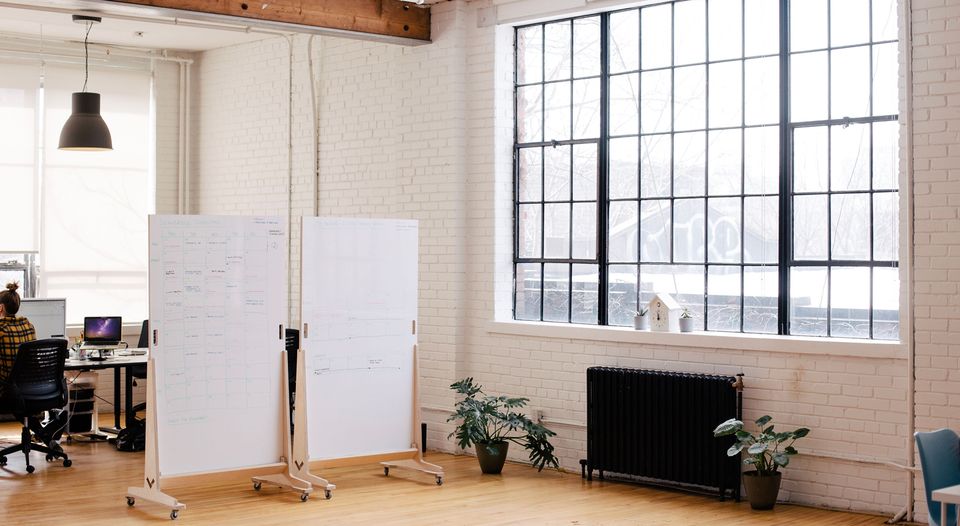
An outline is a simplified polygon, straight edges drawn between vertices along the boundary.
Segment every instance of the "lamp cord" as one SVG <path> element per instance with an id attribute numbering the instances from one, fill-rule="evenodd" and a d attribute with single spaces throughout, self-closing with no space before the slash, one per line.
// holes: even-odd
<path id="1" fill-rule="evenodd" d="M 85 62 L 85 71 L 84 82 L 82 90 L 84 92 L 86 92 L 88 77 L 88 62 L 89 58 L 88 45 L 88 37 L 93 24 L 92 22 L 88 22 L 84 40 Z"/>

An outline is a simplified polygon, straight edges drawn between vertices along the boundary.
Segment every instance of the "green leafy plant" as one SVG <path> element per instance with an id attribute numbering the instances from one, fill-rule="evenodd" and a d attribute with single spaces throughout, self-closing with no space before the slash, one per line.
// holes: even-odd
<path id="1" fill-rule="evenodd" d="M 474 384 L 472 376 L 453 383 L 450 388 L 465 397 L 456 403 L 454 412 L 446 421 L 459 421 L 454 431 L 448 437 L 456 437 L 459 447 L 465 449 L 475 444 L 485 446 L 510 441 L 522 446 L 529 451 L 530 462 L 541 471 L 548 465 L 559 469 L 558 459 L 554 456 L 554 446 L 549 442 L 549 438 L 557 434 L 542 425 L 531 420 L 522 413 L 514 411 L 525 406 L 530 399 L 520 397 L 492 396 L 483 393 L 482 386 Z"/>
<path id="2" fill-rule="evenodd" d="M 646 316 L 648 312 L 648 308 L 644 308 L 642 307 L 636 311 L 636 316 Z"/>
<path id="3" fill-rule="evenodd" d="M 737 440 L 727 451 L 728 456 L 736 456 L 745 448 L 748 456 L 743 462 L 754 467 L 760 476 L 771 475 L 789 464 L 790 457 L 799 453 L 792 445 L 796 440 L 807 436 L 810 430 L 806 428 L 799 428 L 793 431 L 776 432 L 773 425 L 766 426 L 773 420 L 768 414 L 754 421 L 758 429 L 758 434 L 753 434 L 743 429 L 745 423 L 736 419 L 731 419 L 719 425 L 714 431 L 715 438 L 734 434 Z"/>
<path id="4" fill-rule="evenodd" d="M 688 319 L 693 317 L 689 310 L 685 307 L 682 310 L 680 317 L 682 319 Z"/>

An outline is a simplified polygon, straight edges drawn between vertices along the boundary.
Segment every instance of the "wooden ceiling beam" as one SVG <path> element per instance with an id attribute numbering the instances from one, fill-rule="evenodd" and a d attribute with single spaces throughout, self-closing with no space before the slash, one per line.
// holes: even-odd
<path id="1" fill-rule="evenodd" d="M 382 36 L 414 39 L 424 41 L 430 41 L 430 10 L 411 3 L 394 0 L 108 0 L 114 3 L 133 4 L 213 15 L 300 25 L 315 28 L 339 30 Z"/>

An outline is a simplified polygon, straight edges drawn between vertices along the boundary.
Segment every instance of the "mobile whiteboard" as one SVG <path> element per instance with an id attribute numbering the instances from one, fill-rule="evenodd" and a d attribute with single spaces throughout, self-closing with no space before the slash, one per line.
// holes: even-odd
<path id="1" fill-rule="evenodd" d="M 418 229 L 416 220 L 305 218 L 303 224 L 301 296 L 302 348 L 305 355 L 309 459 L 314 460 L 342 458 L 409 451 L 413 434 L 414 404 L 413 368 L 418 285 Z"/>
<path id="2" fill-rule="evenodd" d="M 269 217 L 150 216 L 150 293 L 151 355 L 155 368 L 156 414 L 147 418 L 156 418 L 159 471 L 164 476 L 228 470 L 277 463 L 283 452 L 281 366 L 287 305 L 287 227 L 284 219 Z"/>

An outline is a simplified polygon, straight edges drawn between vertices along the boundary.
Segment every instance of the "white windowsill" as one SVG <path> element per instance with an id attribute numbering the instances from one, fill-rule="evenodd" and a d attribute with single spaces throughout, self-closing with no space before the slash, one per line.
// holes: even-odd
<path id="1" fill-rule="evenodd" d="M 598 326 L 555 323 L 511 321 L 493 321 L 488 323 L 487 332 L 491 334 L 627 343 L 757 351 L 889 359 L 906 359 L 906 350 L 903 343 L 890 341 L 871 341 L 854 339 L 765 335 L 700 331 L 689 333 L 674 333 L 639 331 L 624 327 Z"/>

